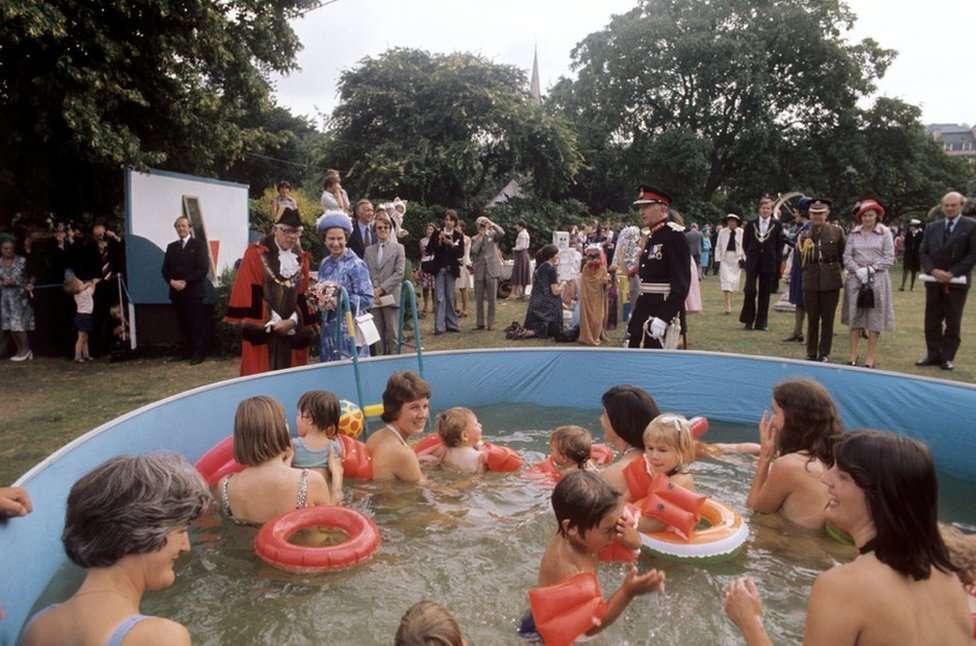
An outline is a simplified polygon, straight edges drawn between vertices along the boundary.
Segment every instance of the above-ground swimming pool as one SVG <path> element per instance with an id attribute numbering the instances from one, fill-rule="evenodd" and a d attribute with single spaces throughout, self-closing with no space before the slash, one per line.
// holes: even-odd
<path id="1" fill-rule="evenodd" d="M 517 475 L 490 474 L 477 479 L 436 472 L 428 489 L 361 483 L 350 487 L 350 505 L 375 517 L 385 543 L 371 562 L 345 572 L 312 576 L 288 574 L 266 566 L 252 554 L 255 530 L 206 521 L 193 531 L 194 552 L 181 563 L 176 586 L 145 597 L 142 611 L 174 618 L 189 627 L 196 643 L 284 643 L 389 644 L 401 613 L 425 596 L 445 604 L 456 614 L 471 644 L 514 643 L 516 619 L 527 608 L 526 589 L 534 585 L 539 560 L 555 526 L 546 490 Z M 772 384 L 790 377 L 813 377 L 830 389 L 847 427 L 888 428 L 925 440 L 932 449 L 940 472 L 942 518 L 974 529 L 976 512 L 965 495 L 976 479 L 972 422 L 976 417 L 976 389 L 963 384 L 793 361 L 688 352 L 528 349 L 511 351 L 470 351 L 425 354 L 425 376 L 433 387 L 433 409 L 467 405 L 479 414 L 488 438 L 519 450 L 531 462 L 544 456 L 552 427 L 577 422 L 602 439 L 597 420 L 601 392 L 620 382 L 647 387 L 663 409 L 712 418 L 708 441 L 755 440 L 755 422 L 769 403 Z M 301 392 L 322 387 L 352 400 L 356 391 L 351 363 L 320 365 L 215 384 L 153 404 L 107 424 L 59 451 L 20 480 L 36 502 L 33 515 L 0 525 L 0 599 L 9 617 L 0 623 L 0 644 L 13 643 L 31 609 L 67 597 L 76 587 L 81 573 L 66 565 L 60 539 L 66 493 L 75 479 L 111 455 L 164 449 L 180 451 L 193 461 L 231 431 L 234 408 L 242 398 L 259 394 L 273 395 L 291 413 Z M 821 571 L 851 556 L 851 550 L 814 533 L 788 526 L 776 517 L 751 517 L 743 508 L 753 469 L 750 458 L 699 461 L 692 469 L 700 490 L 733 506 L 751 521 L 751 536 L 744 549 L 729 561 L 708 565 L 666 562 L 642 555 L 640 566 L 665 568 L 669 581 L 666 595 L 641 597 L 596 644 L 639 644 L 692 639 L 692 643 L 725 643 L 736 634 L 721 610 L 721 590 L 731 577 L 746 573 L 760 578 L 773 641 L 799 642 L 809 585 Z M 416 368 L 414 357 L 372 359 L 360 364 L 365 403 L 376 403 L 391 371 Z M 606 595 L 614 590 L 625 572 L 622 565 L 607 565 L 599 575 Z"/>

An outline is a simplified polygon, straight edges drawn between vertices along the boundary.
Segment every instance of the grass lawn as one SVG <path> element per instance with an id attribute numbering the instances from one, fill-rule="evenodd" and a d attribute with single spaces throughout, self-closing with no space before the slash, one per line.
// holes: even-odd
<path id="1" fill-rule="evenodd" d="M 238 369 L 237 359 L 212 360 L 191 368 L 187 363 L 171 363 L 163 359 L 138 359 L 114 364 L 103 360 L 84 365 L 58 359 L 40 358 L 20 364 L 2 363 L 3 387 L 0 391 L 0 408 L 8 412 L 0 436 L 0 487 L 10 483 L 31 466 L 76 437 L 117 416 L 154 401 L 191 388 L 236 376 Z M 690 317 L 689 349 L 732 352 L 802 359 L 805 355 L 805 345 L 780 341 L 792 331 L 793 313 L 770 312 L 770 332 L 744 331 L 736 316 L 743 300 L 741 294 L 735 294 L 733 315 L 725 317 L 716 275 L 702 281 L 704 312 Z M 976 344 L 971 333 L 976 327 L 976 303 L 967 306 L 962 325 L 964 340 L 956 359 L 957 370 L 948 373 L 936 368 L 916 368 L 912 363 L 924 354 L 923 321 L 924 289 L 917 285 L 915 292 L 893 292 L 898 330 L 882 336 L 877 360 L 881 369 L 973 382 L 976 378 Z M 526 301 L 499 301 L 495 331 L 474 331 L 474 311 L 469 303 L 469 316 L 460 320 L 464 333 L 432 336 L 432 314 L 421 321 L 424 348 L 428 351 L 480 347 L 551 345 L 551 341 L 531 340 L 516 342 L 506 340 L 502 331 L 512 320 L 523 321 Z M 839 324 L 839 312 L 832 358 L 837 364 L 846 361 L 849 344 L 848 328 Z M 623 327 L 610 333 L 610 347 L 623 345 Z M 900 285 L 900 272 L 892 276 L 895 285 Z"/>

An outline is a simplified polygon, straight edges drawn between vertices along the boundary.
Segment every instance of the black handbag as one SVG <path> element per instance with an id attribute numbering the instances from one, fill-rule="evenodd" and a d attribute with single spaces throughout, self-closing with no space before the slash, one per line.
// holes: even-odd
<path id="1" fill-rule="evenodd" d="M 875 296 L 873 288 L 873 277 L 868 283 L 861 286 L 857 296 L 856 306 L 860 309 L 873 309 L 875 306 Z"/>

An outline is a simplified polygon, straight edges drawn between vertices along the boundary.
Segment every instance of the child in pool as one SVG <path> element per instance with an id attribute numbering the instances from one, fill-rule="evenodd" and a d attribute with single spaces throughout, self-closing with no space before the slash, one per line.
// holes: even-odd
<path id="1" fill-rule="evenodd" d="M 298 401 L 296 422 L 298 437 L 292 440 L 294 452 L 292 460 L 292 468 L 312 468 L 321 473 L 328 483 L 336 504 L 341 503 L 343 473 L 341 460 L 342 456 L 342 445 L 337 436 L 337 430 L 340 417 L 340 406 L 337 398 L 330 392 L 322 390 L 305 392 Z"/>
<path id="2" fill-rule="evenodd" d="M 223 477 L 215 486 L 215 493 L 225 516 L 237 524 L 262 524 L 289 510 L 315 506 L 328 506 L 336 503 L 321 473 L 308 469 L 295 469 L 291 467 L 293 452 L 285 411 L 279 403 L 267 396 L 257 396 L 242 401 L 237 409 L 234 422 L 233 447 L 234 459 L 245 467 L 243 471 Z"/>
<path id="3" fill-rule="evenodd" d="M 592 438 L 589 431 L 579 426 L 573 425 L 559 426 L 553 431 L 550 442 L 550 457 L 562 476 L 576 470 L 596 471 L 597 469 L 590 458 L 592 446 Z"/>
<path id="4" fill-rule="evenodd" d="M 643 457 L 650 474 L 664 473 L 671 482 L 690 491 L 694 491 L 694 479 L 685 467 L 695 459 L 695 442 L 691 434 L 689 422 L 682 416 L 671 413 L 665 413 L 654 418 L 643 433 L 644 452 Z M 654 532 L 663 530 L 666 526 L 659 521 L 641 516 L 638 522 L 638 529 L 642 532 Z"/>
<path id="5" fill-rule="evenodd" d="M 623 473 L 631 462 L 641 457 L 644 451 L 643 434 L 648 424 L 661 413 L 654 399 L 643 389 L 630 385 L 619 385 L 611 388 L 602 395 L 603 411 L 599 419 L 607 441 L 622 455 L 616 462 L 601 471 L 601 476 L 615 489 L 621 492 L 625 501 L 634 502 Z"/>
<path id="6" fill-rule="evenodd" d="M 413 605 L 403 615 L 396 633 L 394 646 L 466 646 L 466 642 L 456 621 L 447 609 L 435 602 L 424 600 Z"/>
<path id="7" fill-rule="evenodd" d="M 482 439 L 482 426 L 473 411 L 467 408 L 459 407 L 454 407 L 440 414 L 437 423 L 437 432 L 446 448 L 441 463 L 464 472 L 473 473 L 479 473 L 485 471 L 486 467 L 484 454 L 478 448 Z"/>
<path id="8" fill-rule="evenodd" d="M 974 626 L 974 639 L 976 639 L 976 535 L 964 533 L 956 527 L 940 522 L 938 528 L 948 551 L 949 557 L 953 564 L 959 568 L 957 574 L 964 588 L 968 594 L 969 607 Z"/>
<path id="9" fill-rule="evenodd" d="M 371 435 L 366 442 L 366 447 L 373 459 L 373 480 L 398 480 L 406 482 L 423 482 L 424 478 L 417 456 L 407 442 L 408 437 L 424 430 L 429 414 L 431 390 L 427 382 L 415 373 L 407 371 L 395 372 L 389 379 L 383 395 L 383 409 L 382 419 L 387 425 Z"/>
<path id="10" fill-rule="evenodd" d="M 616 538 L 626 534 L 633 534 L 630 540 L 638 540 L 634 529 L 622 520 L 623 504 L 621 494 L 599 476 L 591 472 L 577 470 L 566 475 L 553 490 L 551 501 L 558 525 L 556 533 L 548 545 L 540 566 L 538 581 L 540 587 L 554 586 L 582 573 L 595 573 L 598 565 L 598 553 L 609 545 Z M 609 598 L 607 615 L 586 634 L 595 634 L 613 623 L 636 596 L 664 590 L 665 574 L 655 569 L 639 575 L 636 568 L 630 568 L 620 586 Z M 534 619 L 530 611 L 523 619 L 520 633 L 526 636 L 536 632 Z"/>

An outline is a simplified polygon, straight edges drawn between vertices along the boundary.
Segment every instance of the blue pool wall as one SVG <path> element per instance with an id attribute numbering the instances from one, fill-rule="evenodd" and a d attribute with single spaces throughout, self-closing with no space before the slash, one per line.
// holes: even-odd
<path id="1" fill-rule="evenodd" d="M 630 382 L 651 392 L 662 409 L 732 422 L 755 423 L 769 406 L 772 385 L 793 377 L 814 378 L 830 391 L 848 428 L 868 427 L 894 430 L 927 442 L 941 471 L 976 484 L 976 389 L 971 385 L 899 374 L 789 360 L 712 353 L 586 349 L 527 349 L 436 352 L 424 355 L 424 373 L 434 392 L 432 406 L 435 410 L 457 405 L 476 407 L 506 402 L 599 409 L 601 393 L 613 385 Z M 342 361 L 229 380 L 182 393 L 139 409 L 107 423 L 72 442 L 29 471 L 16 483 L 27 488 L 35 505 L 32 515 L 0 523 L 0 602 L 8 616 L 0 622 L 0 644 L 12 644 L 35 601 L 65 559 L 60 541 L 66 495 L 75 480 L 112 455 L 163 450 L 178 451 L 193 461 L 230 432 L 238 401 L 257 394 L 270 395 L 282 403 L 292 418 L 299 394 L 312 389 L 327 389 L 348 400 L 357 400 L 352 363 Z M 359 364 L 365 403 L 378 403 L 390 373 L 418 368 L 414 355 L 370 359 Z"/>

